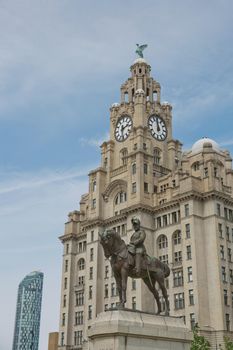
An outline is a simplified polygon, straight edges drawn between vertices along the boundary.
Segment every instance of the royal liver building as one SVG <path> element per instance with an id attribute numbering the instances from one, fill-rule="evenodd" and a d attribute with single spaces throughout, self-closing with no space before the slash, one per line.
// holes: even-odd
<path id="1" fill-rule="evenodd" d="M 80 209 L 69 213 L 64 234 L 60 239 L 64 246 L 62 274 L 59 343 L 59 350 L 76 349 L 85 349 L 88 328 L 99 313 L 114 307 L 118 300 L 115 282 L 111 272 L 110 263 L 104 257 L 98 234 L 107 228 L 114 228 L 127 243 L 132 233 L 131 218 L 135 216 L 140 219 L 142 228 L 146 233 L 145 246 L 149 255 L 158 257 L 164 262 L 168 262 L 171 272 L 166 282 L 168 290 L 170 306 L 170 315 L 182 317 L 190 329 L 197 321 L 201 330 L 211 342 L 214 349 L 221 343 L 224 335 L 232 337 L 233 319 L 233 199 L 232 191 L 233 174 L 229 152 L 221 149 L 216 142 L 207 138 L 199 139 L 188 152 L 182 152 L 182 143 L 172 137 L 172 105 L 161 102 L 161 88 L 159 83 L 150 76 L 151 66 L 142 58 L 137 58 L 130 68 L 131 75 L 121 87 L 120 103 L 114 103 L 110 109 L 110 139 L 103 143 L 101 147 L 102 162 L 98 168 L 90 171 L 88 192 L 81 197 Z M 127 307 L 150 312 L 156 312 L 155 301 L 141 280 L 129 280 L 127 292 Z"/>

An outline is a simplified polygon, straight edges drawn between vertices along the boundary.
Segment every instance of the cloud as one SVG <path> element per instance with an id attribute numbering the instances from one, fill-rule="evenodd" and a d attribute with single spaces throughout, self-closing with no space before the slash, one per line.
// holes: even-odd
<path id="1" fill-rule="evenodd" d="M 107 131 L 104 135 L 98 138 L 85 138 L 83 137 L 79 139 L 79 141 L 82 146 L 87 146 L 85 145 L 97 147 L 101 146 L 101 145 L 104 141 L 108 141 L 110 137 L 109 131 L 108 133 Z"/>

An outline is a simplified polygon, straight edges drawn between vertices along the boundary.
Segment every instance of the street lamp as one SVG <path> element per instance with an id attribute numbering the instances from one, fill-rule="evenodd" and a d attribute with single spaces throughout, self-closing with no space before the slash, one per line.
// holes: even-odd
<path id="1" fill-rule="evenodd" d="M 215 332 L 217 332 L 215 328 L 209 325 L 203 325 L 203 327 L 205 327 L 209 328 L 213 330 L 215 335 L 215 349 L 218 350 L 217 345 L 217 333 Z"/>

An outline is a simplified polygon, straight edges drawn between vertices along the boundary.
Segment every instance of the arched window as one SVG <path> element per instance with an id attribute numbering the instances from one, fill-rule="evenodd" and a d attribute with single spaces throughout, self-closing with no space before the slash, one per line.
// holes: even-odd
<path id="1" fill-rule="evenodd" d="M 93 180 L 92 185 L 92 189 L 94 193 L 96 190 L 96 180 Z"/>
<path id="2" fill-rule="evenodd" d="M 181 243 L 181 231 L 176 231 L 173 236 L 173 241 L 174 245 L 177 245 Z"/>
<path id="3" fill-rule="evenodd" d="M 153 154 L 154 164 L 160 164 L 161 156 L 161 150 L 158 148 L 154 148 Z"/>
<path id="4" fill-rule="evenodd" d="M 166 236 L 165 235 L 161 235 L 160 237 L 159 235 L 158 241 L 158 245 L 159 249 L 162 249 L 168 247 L 168 241 Z"/>
<path id="5" fill-rule="evenodd" d="M 115 205 L 117 205 L 126 201 L 127 200 L 127 196 L 126 192 L 120 191 L 122 192 L 119 192 L 115 198 Z"/>
<path id="6" fill-rule="evenodd" d="M 192 166 L 193 170 L 195 171 L 199 170 L 199 162 L 195 162 Z"/>
<path id="7" fill-rule="evenodd" d="M 84 270 L 85 268 L 85 261 L 82 257 L 80 260 L 79 258 L 78 265 L 78 269 L 80 270 Z"/>

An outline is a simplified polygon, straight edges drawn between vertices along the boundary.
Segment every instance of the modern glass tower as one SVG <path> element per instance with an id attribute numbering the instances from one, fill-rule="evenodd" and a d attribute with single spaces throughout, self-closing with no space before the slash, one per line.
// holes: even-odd
<path id="1" fill-rule="evenodd" d="M 41 309 L 42 294 L 43 284 L 43 272 L 34 271 L 27 275 L 22 281 L 19 285 L 18 292 L 16 311 L 15 328 L 14 333 L 13 346 L 12 350 L 38 350 L 39 340 L 40 321 Z"/>

